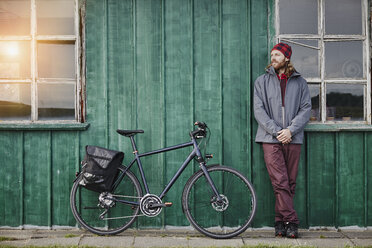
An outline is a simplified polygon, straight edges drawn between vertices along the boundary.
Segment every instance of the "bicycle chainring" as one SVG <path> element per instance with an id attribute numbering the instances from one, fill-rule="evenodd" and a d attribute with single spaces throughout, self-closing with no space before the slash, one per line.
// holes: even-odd
<path id="1" fill-rule="evenodd" d="M 219 212 L 225 211 L 228 207 L 229 206 L 229 202 L 227 198 L 227 197 L 222 194 L 220 194 L 221 200 L 223 201 L 219 202 L 216 196 L 213 196 L 211 199 L 211 204 L 214 209 Z"/>
<path id="2" fill-rule="evenodd" d="M 152 194 L 145 194 L 147 195 L 143 196 L 140 202 L 140 209 L 143 214 L 148 217 L 154 217 L 161 213 L 162 207 L 154 207 L 151 205 L 156 204 L 162 204 L 162 203 L 161 199 L 157 196 Z"/>

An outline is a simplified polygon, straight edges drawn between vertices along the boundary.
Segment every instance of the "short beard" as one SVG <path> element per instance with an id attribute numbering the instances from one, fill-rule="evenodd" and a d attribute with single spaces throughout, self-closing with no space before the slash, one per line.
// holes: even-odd
<path id="1" fill-rule="evenodd" d="M 280 71 L 282 69 L 286 69 L 288 65 L 288 61 L 284 61 L 280 63 L 276 63 L 278 64 L 275 66 L 273 65 L 274 68 L 276 72 Z"/>
<path id="2" fill-rule="evenodd" d="M 291 74 L 292 75 L 293 72 L 296 71 L 292 63 L 290 62 L 292 61 L 288 61 L 287 63 L 286 61 L 285 70 L 285 74 L 288 78 Z M 277 68 L 276 70 L 272 64 L 270 64 L 264 69 L 269 69 L 272 65 L 276 72 Z"/>

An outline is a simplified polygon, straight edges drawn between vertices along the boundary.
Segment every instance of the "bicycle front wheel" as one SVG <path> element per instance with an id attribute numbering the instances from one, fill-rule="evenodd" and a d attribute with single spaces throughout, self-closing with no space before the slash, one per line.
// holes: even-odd
<path id="1" fill-rule="evenodd" d="M 191 224 L 200 232 L 212 238 L 231 238 L 245 231 L 251 222 L 255 214 L 256 206 L 256 197 L 254 189 L 250 182 L 239 172 L 229 167 L 221 166 L 215 166 L 207 167 L 208 172 L 218 191 L 222 201 L 218 201 L 216 196 L 206 178 L 204 173 L 200 170 L 192 176 L 186 184 L 183 192 L 182 199 L 183 210 Z"/>
<path id="2" fill-rule="evenodd" d="M 75 218 L 79 224 L 91 232 L 100 235 L 113 235 L 122 232 L 132 224 L 138 215 L 140 198 L 142 195 L 142 190 L 137 178 L 128 170 L 115 191 L 111 193 L 106 192 L 100 193 L 89 190 L 79 184 L 82 178 L 81 174 L 74 183 L 71 191 L 70 200 L 70 205 Z"/>

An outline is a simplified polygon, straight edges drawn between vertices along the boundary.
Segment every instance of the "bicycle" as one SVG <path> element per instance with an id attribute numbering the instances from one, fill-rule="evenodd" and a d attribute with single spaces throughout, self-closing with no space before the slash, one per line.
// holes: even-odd
<path id="1" fill-rule="evenodd" d="M 73 214 L 78 223 L 91 232 L 100 235 L 113 235 L 121 232 L 130 227 L 138 216 L 154 217 L 160 214 L 161 210 L 166 207 L 170 207 L 173 203 L 163 203 L 163 199 L 190 162 L 195 158 L 201 168 L 191 176 L 184 186 L 182 197 L 182 208 L 188 220 L 195 229 L 209 237 L 220 239 L 225 238 L 231 238 L 240 234 L 246 230 L 254 218 L 256 207 L 256 197 L 254 188 L 247 178 L 235 169 L 220 165 L 206 165 L 206 159 L 212 158 L 211 154 L 202 155 L 200 146 L 211 131 L 204 122 L 196 122 L 197 129 L 190 132 L 191 141 L 157 150 L 143 153 L 139 153 L 134 139 L 135 134 L 144 133 L 144 130 L 116 130 L 119 134 L 130 138 L 133 151 L 135 157 L 128 166 L 120 165 L 118 175 L 109 192 L 98 193 L 87 189 L 79 184 L 82 179 L 82 175 L 78 173 L 71 190 L 70 203 Z M 159 195 L 151 194 L 146 179 L 140 158 L 156 154 L 183 148 L 192 146 L 193 149 L 175 174 Z M 142 187 L 138 179 L 130 170 L 135 162 L 138 166 L 145 194 L 143 195 Z M 203 143 L 206 147 L 208 139 Z"/>

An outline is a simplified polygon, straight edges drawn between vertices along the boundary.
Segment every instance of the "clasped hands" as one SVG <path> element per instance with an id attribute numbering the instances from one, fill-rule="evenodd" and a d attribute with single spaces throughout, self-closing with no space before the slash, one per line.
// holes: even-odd
<path id="1" fill-rule="evenodd" d="M 278 134 L 277 139 L 283 144 L 288 144 L 292 141 L 291 136 L 292 138 L 292 135 L 289 129 L 283 129 L 278 132 Z"/>

